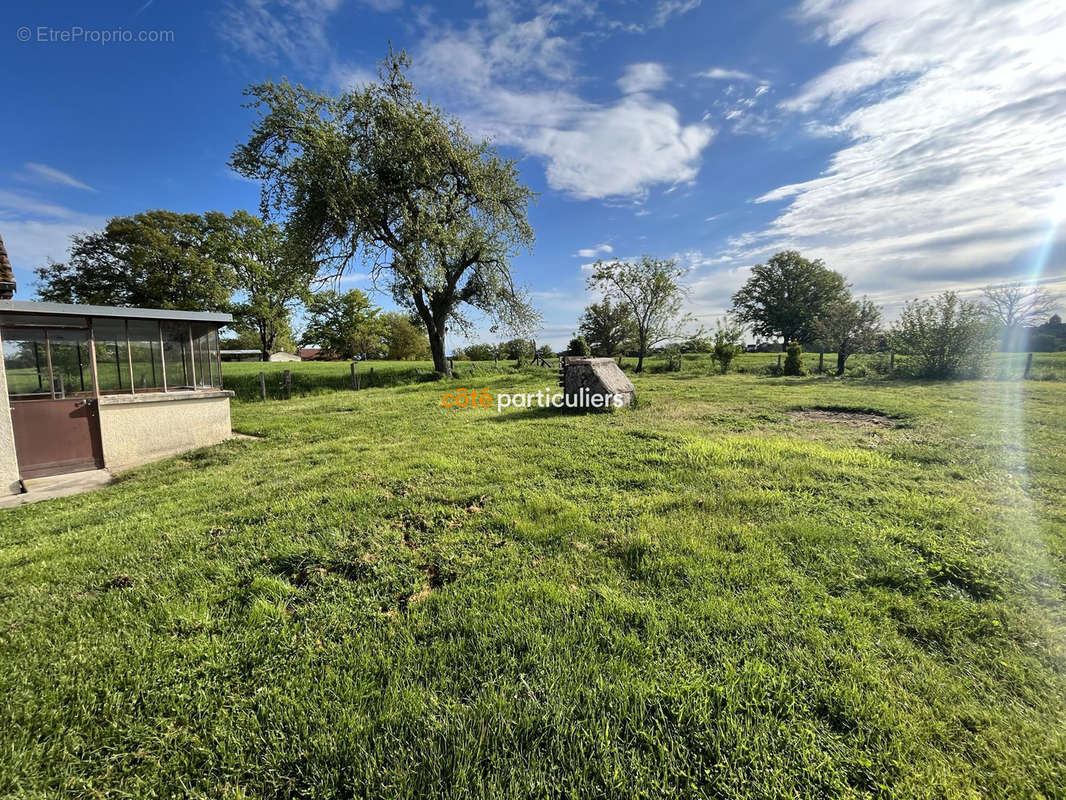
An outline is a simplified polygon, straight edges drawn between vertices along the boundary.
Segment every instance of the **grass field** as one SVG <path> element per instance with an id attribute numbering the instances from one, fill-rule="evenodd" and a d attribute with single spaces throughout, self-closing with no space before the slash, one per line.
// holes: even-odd
<path id="1" fill-rule="evenodd" d="M 339 392 L 348 364 L 296 364 L 308 394 L 286 402 L 234 402 L 234 429 L 253 436 L 135 470 L 101 492 L 0 512 L 0 794 L 21 797 L 806 797 L 993 798 L 1063 797 L 1066 779 L 1066 381 L 921 383 L 899 380 L 766 377 L 753 371 L 718 378 L 687 362 L 682 372 L 638 376 L 638 408 L 607 415 L 441 407 L 441 394 L 468 379 Z M 551 371 L 475 372 L 477 387 L 529 393 L 555 385 Z M 263 364 L 225 365 L 228 386 L 252 380 Z"/>
<path id="2" fill-rule="evenodd" d="M 224 364 L 225 385 L 243 399 L 252 400 L 260 397 L 259 373 L 265 373 L 268 398 L 284 398 L 283 372 L 291 371 L 291 390 L 294 397 L 351 389 L 351 364 L 345 361 L 290 363 L 233 362 Z M 384 387 L 434 380 L 432 361 L 368 361 L 358 363 L 356 368 L 361 388 Z M 1035 353 L 1029 377 L 1036 380 L 1066 380 L 1066 353 Z M 515 361 L 485 362 L 455 361 L 454 366 L 457 377 L 475 380 L 515 371 Z M 985 369 L 989 376 L 998 379 L 1019 379 L 1024 373 L 1027 354 L 994 354 Z M 733 370 L 745 372 L 760 372 L 777 363 L 778 353 L 746 353 L 735 358 Z M 888 358 L 886 354 L 852 356 L 847 363 L 851 375 L 874 375 L 877 367 L 883 371 L 887 368 Z M 707 354 L 687 354 L 683 357 L 682 372 L 689 376 L 714 374 L 717 370 Z M 652 374 L 667 370 L 666 358 L 654 356 L 647 360 L 647 371 Z M 804 354 L 804 369 L 817 373 L 819 354 Z M 825 372 L 835 371 L 835 353 L 825 353 L 823 359 Z M 636 358 L 624 357 L 622 367 L 631 372 L 636 365 Z M 899 357 L 901 367 L 906 358 Z"/>

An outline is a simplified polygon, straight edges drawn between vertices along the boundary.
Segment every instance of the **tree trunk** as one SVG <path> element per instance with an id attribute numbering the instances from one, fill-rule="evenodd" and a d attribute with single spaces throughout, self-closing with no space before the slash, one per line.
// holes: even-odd
<path id="1" fill-rule="evenodd" d="M 428 332 L 431 350 L 435 371 L 451 377 L 451 371 L 449 362 L 446 356 L 445 337 L 444 331 L 440 329 L 434 324 L 428 325 Z"/>
<path id="2" fill-rule="evenodd" d="M 836 376 L 843 376 L 845 369 L 845 365 L 848 355 L 847 353 L 838 349 L 837 358 L 837 367 Z"/>

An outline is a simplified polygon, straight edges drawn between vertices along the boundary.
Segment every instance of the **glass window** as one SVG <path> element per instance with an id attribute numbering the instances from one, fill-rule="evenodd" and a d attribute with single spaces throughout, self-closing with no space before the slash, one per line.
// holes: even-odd
<path id="1" fill-rule="evenodd" d="M 163 358 L 165 365 L 167 386 L 168 390 L 192 388 L 192 379 L 191 362 L 189 350 L 189 329 L 187 323 L 169 322 L 161 322 L 160 326 L 163 340 Z"/>
<path id="2" fill-rule="evenodd" d="M 199 388 L 220 388 L 221 384 L 218 361 L 219 357 L 217 330 L 213 325 L 193 324 L 192 329 L 194 340 L 194 349 L 196 360 L 196 383 Z"/>
<path id="3" fill-rule="evenodd" d="M 93 329 L 99 386 L 101 394 L 129 393 L 131 389 L 129 358 L 126 335 L 126 325 L 124 320 L 96 319 L 93 324 Z"/>
<path id="4" fill-rule="evenodd" d="M 8 394 L 13 397 L 20 397 L 24 399 L 50 397 L 45 334 L 43 330 L 16 329 L 5 329 L 2 333 L 4 363 L 6 374 Z"/>
<path id="5" fill-rule="evenodd" d="M 82 395 L 91 395 L 93 391 L 89 347 L 88 331 L 66 330 L 48 329 L 47 333 L 50 348 L 53 385 L 56 399 Z"/>
<path id="6" fill-rule="evenodd" d="M 128 326 L 133 373 L 133 384 L 135 392 L 148 391 L 163 391 L 163 367 L 161 355 L 160 328 L 158 321 L 130 320 Z"/>

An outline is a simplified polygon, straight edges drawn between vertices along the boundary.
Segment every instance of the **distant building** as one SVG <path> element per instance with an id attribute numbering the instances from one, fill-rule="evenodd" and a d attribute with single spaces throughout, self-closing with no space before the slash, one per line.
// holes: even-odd
<path id="1" fill-rule="evenodd" d="M 277 352 L 270 355 L 268 360 L 271 362 L 298 362 L 302 360 L 300 356 L 292 353 L 284 352 Z"/>
<path id="2" fill-rule="evenodd" d="M 236 361 L 262 361 L 262 351 L 255 349 L 225 349 L 220 351 L 221 360 L 225 362 Z"/>
<path id="3" fill-rule="evenodd" d="M 311 347 L 309 348 L 300 348 L 296 351 L 298 356 L 301 361 L 306 361 L 323 360 L 324 358 L 321 348 Z"/>

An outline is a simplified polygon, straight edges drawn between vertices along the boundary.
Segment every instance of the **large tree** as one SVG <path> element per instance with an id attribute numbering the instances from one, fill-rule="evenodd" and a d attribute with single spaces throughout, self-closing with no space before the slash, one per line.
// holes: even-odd
<path id="1" fill-rule="evenodd" d="M 234 327 L 239 333 L 252 332 L 265 361 L 277 348 L 279 340 L 291 331 L 292 312 L 299 299 L 306 296 L 309 284 L 316 274 L 314 265 L 300 258 L 295 249 L 288 246 L 282 230 L 276 225 L 244 211 L 237 211 L 223 223 L 216 224 L 223 233 L 226 255 L 234 270 L 240 300 L 232 305 L 235 322 Z"/>
<path id="2" fill-rule="evenodd" d="M 183 214 L 165 210 L 151 210 L 131 216 L 111 218 L 103 231 L 73 236 L 68 261 L 61 263 L 52 262 L 36 269 L 38 297 L 42 300 L 56 302 L 188 310 L 228 310 L 236 278 L 226 248 L 227 216 L 216 212 L 205 215 Z"/>
<path id="3" fill-rule="evenodd" d="M 631 309 L 626 304 L 613 304 L 608 296 L 600 303 L 592 303 L 585 308 L 579 321 L 579 332 L 586 339 L 593 355 L 612 357 L 620 352 L 635 339 L 636 327 Z"/>
<path id="4" fill-rule="evenodd" d="M 818 339 L 837 354 L 836 376 L 844 375 L 847 358 L 852 354 L 873 348 L 882 334 L 880 309 L 866 297 L 856 300 L 848 296 L 835 299 L 827 306 L 822 315 L 815 323 L 815 332 Z"/>
<path id="5" fill-rule="evenodd" d="M 373 306 L 366 294 L 356 288 L 343 293 L 328 289 L 311 294 L 306 303 L 307 320 L 302 339 L 303 343 L 318 345 L 326 354 L 346 359 L 362 359 L 382 357 L 386 351 L 386 323 L 380 316 L 380 309 Z"/>
<path id="6" fill-rule="evenodd" d="M 634 321 L 636 347 L 638 352 L 637 372 L 642 372 L 644 359 L 649 349 L 660 343 L 684 337 L 686 327 L 694 321 L 691 315 L 681 315 L 681 307 L 685 297 L 685 290 L 679 282 L 685 271 L 678 268 L 675 261 L 668 259 L 657 259 L 644 255 L 639 262 L 599 261 L 593 265 L 593 272 L 587 279 L 588 289 L 602 292 L 605 298 L 613 300 L 629 309 Z"/>
<path id="7" fill-rule="evenodd" d="M 538 319 L 525 294 L 515 285 L 508 261 L 520 250 L 532 246 L 533 234 L 526 212 L 534 193 L 519 181 L 516 164 L 499 156 L 487 143 L 474 141 L 456 120 L 420 99 L 404 73 L 409 64 L 406 54 L 390 52 L 379 71 L 380 81 L 332 96 L 284 83 L 261 83 L 246 90 L 260 114 L 249 140 L 235 149 L 231 164 L 242 175 L 262 181 L 262 211 L 283 216 L 288 236 L 328 273 L 341 273 L 357 256 L 366 262 L 377 286 L 388 289 L 398 304 L 417 313 L 426 325 L 435 367 L 439 372 L 451 374 L 444 342 L 449 323 L 469 327 L 464 309 L 475 309 L 506 328 L 526 332 Z"/>
<path id="8" fill-rule="evenodd" d="M 424 328 L 411 319 L 409 315 L 396 311 L 390 311 L 380 315 L 385 326 L 385 336 L 387 348 L 387 359 L 392 360 L 420 360 L 428 358 L 430 354 L 427 336 Z"/>
<path id="9" fill-rule="evenodd" d="M 1044 288 L 1020 282 L 986 286 L 983 290 L 983 305 L 992 321 L 1009 330 L 1014 328 L 1033 324 L 1053 312 L 1058 302 L 1058 297 Z"/>
<path id="10" fill-rule="evenodd" d="M 831 303 L 848 295 L 847 283 L 842 275 L 827 268 L 820 259 L 808 260 L 796 251 L 783 251 L 774 255 L 764 264 L 755 265 L 747 282 L 732 296 L 733 310 L 737 319 L 747 325 L 758 336 L 781 337 L 785 347 L 790 341 L 809 342 L 816 338 L 815 323 L 825 312 Z"/>

